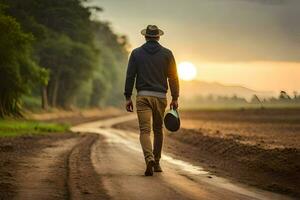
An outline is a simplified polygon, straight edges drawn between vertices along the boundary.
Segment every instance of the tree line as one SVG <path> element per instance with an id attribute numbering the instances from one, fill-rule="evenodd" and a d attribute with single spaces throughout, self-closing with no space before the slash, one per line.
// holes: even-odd
<path id="1" fill-rule="evenodd" d="M 198 96 L 191 100 L 190 99 L 190 103 L 199 104 L 205 104 L 216 105 L 220 104 L 225 105 L 258 105 L 262 107 L 265 106 L 279 105 L 283 106 L 292 105 L 299 106 L 300 108 L 300 96 L 297 92 L 293 92 L 293 95 L 288 94 L 286 91 L 280 91 L 279 95 L 276 97 L 263 98 L 258 96 L 254 94 L 251 99 L 246 99 L 246 98 L 235 95 L 229 96 L 207 95 L 208 96 Z"/>
<path id="2" fill-rule="evenodd" d="M 0 0 L 0 117 L 9 116 L 21 116 L 23 102 L 29 99 L 41 102 L 40 106 L 46 110 L 50 107 L 71 108 L 75 106 L 84 107 L 99 106 L 109 104 L 119 104 L 122 99 L 123 82 L 128 53 L 126 49 L 128 45 L 127 38 L 116 34 L 111 30 L 109 23 L 98 20 L 92 20 L 92 15 L 103 10 L 101 8 L 84 6 L 85 0 L 61 0 L 57 1 L 49 0 Z M 39 103 L 33 105 L 39 106 Z"/>

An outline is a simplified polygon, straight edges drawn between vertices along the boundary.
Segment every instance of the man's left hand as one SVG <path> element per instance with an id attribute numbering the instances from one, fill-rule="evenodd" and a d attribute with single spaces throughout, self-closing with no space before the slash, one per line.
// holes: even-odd
<path id="1" fill-rule="evenodd" d="M 172 109 L 176 110 L 178 107 L 178 100 L 172 100 L 172 102 L 170 104 L 170 109 Z"/>

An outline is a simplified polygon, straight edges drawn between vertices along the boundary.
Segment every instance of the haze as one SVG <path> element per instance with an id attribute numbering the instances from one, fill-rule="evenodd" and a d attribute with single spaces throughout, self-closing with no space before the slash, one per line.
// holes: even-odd
<path id="1" fill-rule="evenodd" d="M 113 29 L 120 33 L 128 35 L 132 49 L 141 45 L 144 41 L 140 34 L 140 30 L 148 24 L 158 24 L 165 32 L 165 36 L 160 40 L 163 45 L 173 50 L 178 62 L 188 61 L 194 63 L 198 69 L 198 79 L 208 81 L 215 81 L 228 84 L 238 84 L 258 90 L 286 90 L 290 92 L 294 90 L 300 90 L 300 21 L 300 2 L 296 0 L 162 0 L 154 0 L 150 1 L 142 0 L 94 0 L 90 3 L 103 7 L 105 11 L 96 17 L 109 20 L 112 24 Z"/>

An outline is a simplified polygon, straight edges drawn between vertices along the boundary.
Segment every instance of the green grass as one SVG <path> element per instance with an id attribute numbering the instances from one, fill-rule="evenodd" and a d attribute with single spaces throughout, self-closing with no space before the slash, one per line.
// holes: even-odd
<path id="1" fill-rule="evenodd" d="M 11 137 L 23 135 L 35 135 L 51 133 L 63 132 L 68 131 L 70 126 L 66 124 L 49 123 L 43 122 L 32 121 L 22 120 L 0 120 L 0 137 Z"/>

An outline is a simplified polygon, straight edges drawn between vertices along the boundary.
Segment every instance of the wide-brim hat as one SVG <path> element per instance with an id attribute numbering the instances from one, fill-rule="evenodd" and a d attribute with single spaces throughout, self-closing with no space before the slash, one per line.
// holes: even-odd
<path id="1" fill-rule="evenodd" d="M 178 131 L 180 127 L 180 118 L 177 110 L 172 109 L 170 110 L 166 113 L 166 114 L 164 118 L 164 122 L 165 126 L 169 131 L 174 132 Z"/>
<path id="2" fill-rule="evenodd" d="M 141 33 L 143 35 L 147 37 L 159 37 L 163 35 L 165 33 L 155 25 L 148 25 L 147 28 L 142 30 Z"/>

